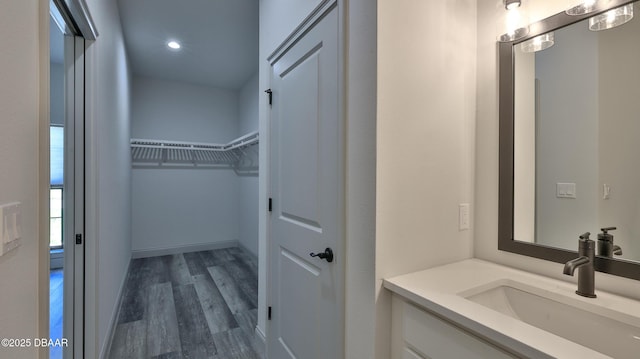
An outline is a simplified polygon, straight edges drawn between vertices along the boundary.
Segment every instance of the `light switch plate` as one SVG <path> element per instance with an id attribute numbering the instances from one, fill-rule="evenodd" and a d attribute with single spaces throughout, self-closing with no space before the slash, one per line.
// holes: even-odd
<path id="1" fill-rule="evenodd" d="M 610 193 L 611 189 L 609 185 L 607 184 L 603 184 L 603 199 L 606 200 L 610 199 Z"/>
<path id="2" fill-rule="evenodd" d="M 576 197 L 576 184 L 574 183 L 557 183 L 556 186 L 556 197 L 559 198 L 570 198 L 575 199 Z"/>
<path id="3" fill-rule="evenodd" d="M 21 244 L 22 225 L 21 210 L 21 205 L 18 201 L 0 206 L 0 255 L 3 255 L 8 252 L 17 247 Z"/>
<path id="4" fill-rule="evenodd" d="M 468 203 L 463 203 L 459 204 L 459 229 L 460 231 L 467 230 L 470 228 L 470 207 Z"/>

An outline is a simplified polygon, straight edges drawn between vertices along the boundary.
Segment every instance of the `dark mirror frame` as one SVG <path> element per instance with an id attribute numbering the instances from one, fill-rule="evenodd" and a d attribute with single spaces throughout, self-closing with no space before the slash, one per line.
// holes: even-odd
<path id="1" fill-rule="evenodd" d="M 514 74 L 515 58 L 514 45 L 521 43 L 544 33 L 562 28 L 613 8 L 637 1 L 635 0 L 610 0 L 605 7 L 601 4 L 595 12 L 578 16 L 571 16 L 562 12 L 530 25 L 530 31 L 527 37 L 513 42 L 498 43 L 499 79 L 499 198 L 498 249 L 505 251 L 560 263 L 564 263 L 577 257 L 578 237 L 583 229 L 576 228 L 576 234 L 575 251 L 514 240 L 513 235 L 514 218 L 513 214 L 514 192 Z M 640 263 L 626 260 L 605 258 L 597 256 L 595 260 L 595 267 L 597 271 L 603 272 L 640 281 Z M 635 19 L 631 21 L 640 21 L 640 19 Z"/>

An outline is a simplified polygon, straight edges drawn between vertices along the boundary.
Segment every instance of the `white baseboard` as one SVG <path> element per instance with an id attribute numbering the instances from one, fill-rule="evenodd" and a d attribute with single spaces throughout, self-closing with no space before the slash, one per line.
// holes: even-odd
<path id="1" fill-rule="evenodd" d="M 116 305 L 112 313 L 112 316 L 109 324 L 109 328 L 106 340 L 105 341 L 105 345 L 103 346 L 99 357 L 103 359 L 109 355 L 113 341 L 114 335 L 117 325 L 117 321 L 120 313 L 121 303 L 123 298 L 124 290 L 126 284 L 129 276 L 129 271 L 131 260 L 127 263 L 126 273 L 121 283 L 119 291 L 117 295 L 118 301 L 117 299 Z"/>
<path id="2" fill-rule="evenodd" d="M 266 358 L 266 336 L 262 329 L 256 325 L 255 330 L 255 342 L 258 347 L 259 351 L 259 353 L 264 353 L 264 357 Z"/>
<path id="3" fill-rule="evenodd" d="M 248 253 L 257 261 L 258 259 L 257 255 L 252 252 L 253 251 L 249 250 L 250 249 L 241 242 L 239 240 L 237 246 L 243 249 Z"/>
<path id="4" fill-rule="evenodd" d="M 206 243 L 187 245 L 158 248 L 139 250 L 132 250 L 132 258 L 142 258 L 176 254 L 200 251 L 220 249 L 239 246 L 239 240 L 228 240 L 226 241 L 221 241 L 210 243 Z"/>

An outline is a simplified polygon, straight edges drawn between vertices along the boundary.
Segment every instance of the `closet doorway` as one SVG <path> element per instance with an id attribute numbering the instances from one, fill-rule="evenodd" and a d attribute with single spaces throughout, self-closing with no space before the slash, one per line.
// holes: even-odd
<path id="1" fill-rule="evenodd" d="M 117 359 L 135 350 L 137 357 L 171 356 L 208 357 L 253 357 L 261 349 L 254 347 L 253 339 L 257 320 L 258 190 L 258 143 L 258 99 L 264 94 L 258 87 L 258 0 L 217 1 L 119 0 L 118 4 L 123 33 L 131 69 L 131 154 L 132 258 L 109 355 Z M 158 326 L 168 329 L 162 333 L 156 330 Z"/>
<path id="2" fill-rule="evenodd" d="M 240 246 L 257 256 L 258 240 L 258 100 L 263 94 L 258 85 L 258 0 L 219 1 L 119 0 L 118 4 L 126 48 L 131 68 L 131 90 L 132 228 L 132 257 L 139 258 Z"/>

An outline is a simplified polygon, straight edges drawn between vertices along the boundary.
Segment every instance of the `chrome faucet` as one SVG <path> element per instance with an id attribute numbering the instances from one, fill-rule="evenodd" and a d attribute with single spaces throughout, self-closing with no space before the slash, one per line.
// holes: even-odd
<path id="1" fill-rule="evenodd" d="M 587 232 L 580 236 L 578 253 L 579 257 L 565 263 L 563 272 L 564 274 L 573 276 L 576 268 L 578 269 L 578 289 L 575 293 L 584 297 L 595 298 L 594 287 L 595 270 L 594 266 L 595 250 L 595 242 L 589 239 L 590 233 Z"/>

